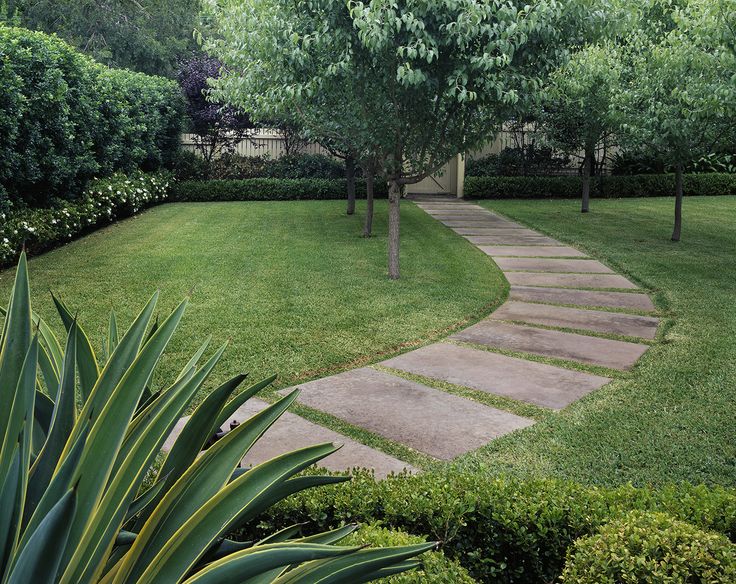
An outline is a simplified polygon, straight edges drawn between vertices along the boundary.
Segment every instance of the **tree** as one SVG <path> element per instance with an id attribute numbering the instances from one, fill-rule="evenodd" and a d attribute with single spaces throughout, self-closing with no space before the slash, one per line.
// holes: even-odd
<path id="1" fill-rule="evenodd" d="M 179 58 L 194 47 L 193 32 L 198 23 L 201 10 L 201 0 L 7 0 L 8 14 L 17 13 L 22 25 L 32 29 L 57 34 L 68 42 L 101 62 L 113 66 L 127 68 L 151 74 L 170 76 L 175 74 Z"/>
<path id="2" fill-rule="evenodd" d="M 641 148 L 645 147 L 675 168 L 675 214 L 672 241 L 679 241 L 682 235 L 683 169 L 689 163 L 711 152 L 732 135 L 736 118 L 736 85 L 733 73 L 736 68 L 734 53 L 721 44 L 711 42 L 708 35 L 700 35 L 701 30 L 696 21 L 687 21 L 679 11 L 675 14 L 678 25 L 664 33 L 660 39 L 653 40 L 650 35 L 635 30 L 627 41 L 625 83 L 615 97 L 614 106 L 622 117 L 621 137 L 627 144 Z"/>
<path id="3" fill-rule="evenodd" d="M 403 188 L 437 171 L 452 156 L 481 145 L 498 128 L 522 92 L 538 91 L 538 75 L 559 58 L 568 40 L 562 21 L 576 5 L 540 0 L 520 9 L 512 2 L 483 2 L 476 0 L 403 0 L 387 3 L 380 0 L 344 3 L 327 0 L 232 0 L 222 5 L 210 0 L 218 36 L 210 39 L 206 46 L 228 66 L 228 73 L 216 81 L 216 95 L 234 104 L 248 104 L 248 112 L 275 106 L 294 107 L 347 81 L 357 99 L 350 112 L 364 133 L 357 143 L 372 145 L 375 158 L 389 182 L 389 229 L 388 272 L 391 279 L 399 278 L 400 199 Z"/>
<path id="4" fill-rule="evenodd" d="M 177 77 L 187 101 L 187 113 L 191 123 L 191 130 L 195 137 L 195 147 L 209 164 L 220 154 L 231 153 L 240 142 L 250 137 L 254 128 L 249 116 L 237 108 L 222 103 L 214 102 L 209 99 L 210 88 L 207 80 L 216 78 L 220 75 L 221 63 L 215 58 L 202 54 L 196 54 L 181 63 Z"/>
<path id="5" fill-rule="evenodd" d="M 612 97 L 620 87 L 621 67 L 617 48 L 610 43 L 599 45 L 589 45 L 574 54 L 568 62 L 551 75 L 545 97 L 542 117 L 546 133 L 554 146 L 568 154 L 577 155 L 582 152 L 583 179 L 581 213 L 589 212 L 590 183 L 598 162 L 596 154 L 600 145 L 609 141 L 617 124 L 611 108 Z"/>

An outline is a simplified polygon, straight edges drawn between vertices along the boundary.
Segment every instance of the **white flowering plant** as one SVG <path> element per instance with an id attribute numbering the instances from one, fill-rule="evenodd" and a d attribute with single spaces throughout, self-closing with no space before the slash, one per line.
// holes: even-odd
<path id="1" fill-rule="evenodd" d="M 106 178 L 93 180 L 77 201 L 59 201 L 49 208 L 38 209 L 30 208 L 11 208 L 6 211 L 0 211 L 0 266 L 11 264 L 16 260 L 23 248 L 35 253 L 47 250 L 91 230 L 119 219 L 133 215 L 146 208 L 167 200 L 173 180 L 171 173 L 162 171 L 150 173 L 139 172 L 129 175 L 118 173 Z"/>

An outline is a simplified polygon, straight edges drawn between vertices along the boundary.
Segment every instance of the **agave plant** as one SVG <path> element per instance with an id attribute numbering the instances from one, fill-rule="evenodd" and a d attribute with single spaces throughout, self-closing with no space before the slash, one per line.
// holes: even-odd
<path id="1" fill-rule="evenodd" d="M 223 346 L 201 364 L 208 345 L 204 343 L 169 386 L 157 390 L 151 385 L 154 372 L 184 312 L 185 300 L 159 325 L 151 324 L 157 298 L 155 294 L 120 338 L 115 317 L 111 315 L 104 359 L 98 360 L 87 335 L 62 301 L 54 299 L 68 335 L 63 348 L 48 325 L 31 311 L 26 257 L 21 257 L 10 302 L 0 315 L 5 320 L 0 341 L 0 427 L 3 437 L 0 453 L 0 580 L 1 584 L 86 583 L 117 584 L 131 583 L 190 584 L 333 582 L 363 582 L 416 567 L 415 557 L 433 544 L 377 549 L 364 549 L 333 545 L 356 527 L 351 526 L 309 537 L 299 537 L 299 527 L 288 528 L 262 541 L 245 543 L 228 540 L 227 534 L 283 498 L 302 489 L 344 481 L 346 477 L 307 475 L 300 472 L 337 450 L 333 444 L 321 444 L 284 454 L 247 470 L 238 468 L 239 461 L 296 398 L 295 391 L 241 424 L 202 453 L 205 443 L 241 404 L 274 381 L 270 378 L 236 393 L 246 376 L 238 375 L 213 390 L 194 411 L 163 461 L 157 459 L 168 436 L 223 354 Z"/>

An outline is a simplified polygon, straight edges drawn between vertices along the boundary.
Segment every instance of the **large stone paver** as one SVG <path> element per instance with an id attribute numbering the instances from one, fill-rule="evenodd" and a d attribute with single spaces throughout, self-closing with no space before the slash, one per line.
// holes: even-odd
<path id="1" fill-rule="evenodd" d="M 529 361 L 486 351 L 444 343 L 437 343 L 382 362 L 385 366 L 475 389 L 559 410 L 609 382 L 608 378 Z"/>
<path id="2" fill-rule="evenodd" d="M 287 411 L 267 430 L 246 455 L 241 464 L 246 468 L 259 464 L 287 452 L 322 443 L 330 442 L 344 445 L 339 450 L 319 462 L 317 466 L 334 471 L 348 471 L 354 468 L 366 468 L 374 470 L 376 478 L 384 478 L 390 474 L 404 471 L 417 472 L 412 466 L 391 456 L 359 443 L 343 435 L 313 423 Z M 222 427 L 228 430 L 232 419 L 241 423 L 269 406 L 266 402 L 252 398 L 244 403 Z M 188 418 L 186 417 L 179 420 L 174 430 L 164 446 L 165 451 L 169 451 Z"/>
<path id="3" fill-rule="evenodd" d="M 611 312 L 564 307 L 545 304 L 537 304 L 514 301 L 508 301 L 492 314 L 490 318 L 497 320 L 519 321 L 528 323 L 616 334 L 651 339 L 655 338 L 659 319 L 653 317 Z"/>
<path id="4" fill-rule="evenodd" d="M 629 370 L 647 349 L 649 345 L 593 337 L 571 333 L 498 322 L 491 320 L 484 320 L 451 336 L 450 338 L 484 345 L 492 347 L 581 362 L 621 370 Z"/>
<path id="5" fill-rule="evenodd" d="M 447 460 L 479 447 L 506 433 L 531 425 L 533 421 L 370 368 L 361 368 L 301 385 L 300 403 L 323 411 L 396 442 L 402 443 L 436 458 Z"/>
<path id="6" fill-rule="evenodd" d="M 534 231 L 519 227 L 495 226 L 478 226 L 468 225 L 466 226 L 450 226 L 454 231 L 460 235 L 490 236 L 510 238 L 509 240 L 516 238 L 544 238 Z"/>
<path id="7" fill-rule="evenodd" d="M 654 311 L 655 307 L 648 295 L 640 293 L 617 292 L 586 290 L 579 290 L 559 288 L 549 288 L 530 286 L 511 286 L 509 299 L 532 302 L 540 302 L 556 304 L 564 304 L 629 309 L 648 311 Z"/>
<path id="8" fill-rule="evenodd" d="M 485 253 L 491 256 L 506 257 L 585 257 L 585 254 L 571 247 L 565 246 L 545 246 L 523 245 L 514 246 L 494 245 L 480 245 L 479 248 Z"/>
<path id="9" fill-rule="evenodd" d="M 522 230 L 518 230 L 514 233 L 507 229 L 503 234 L 495 233 L 487 229 L 485 234 L 475 235 L 467 233 L 461 233 L 462 229 L 454 229 L 455 232 L 463 236 L 469 241 L 477 246 L 488 245 L 505 245 L 514 246 L 518 245 L 553 246 L 558 246 L 562 244 L 553 239 L 539 234 L 531 235 L 524 233 L 518 233 Z"/>
<path id="10" fill-rule="evenodd" d="M 580 288 L 590 288 L 637 289 L 637 286 L 621 275 L 613 274 L 578 274 L 556 273 L 526 272 L 508 272 L 506 277 L 510 284 L 528 286 L 557 287 Z"/>
<path id="11" fill-rule="evenodd" d="M 533 233 L 520 225 L 500 219 L 493 218 L 485 219 L 478 218 L 470 219 L 441 219 L 440 222 L 446 226 L 455 229 L 459 228 L 472 229 L 490 229 L 513 230 L 521 230 Z"/>
<path id="12" fill-rule="evenodd" d="M 502 270 L 517 271 L 559 272 L 580 273 L 614 273 L 611 269 L 596 260 L 588 259 L 567 259 L 545 258 L 516 258 L 500 257 L 495 260 L 497 264 Z"/>

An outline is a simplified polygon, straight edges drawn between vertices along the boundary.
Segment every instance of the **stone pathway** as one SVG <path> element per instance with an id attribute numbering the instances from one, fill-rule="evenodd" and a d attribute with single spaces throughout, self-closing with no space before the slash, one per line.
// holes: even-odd
<path id="1" fill-rule="evenodd" d="M 368 366 L 302 384 L 298 402 L 387 441 L 439 460 L 449 460 L 480 447 L 502 435 L 530 426 L 535 421 L 441 389 L 447 383 L 464 388 L 463 395 L 497 395 L 514 411 L 522 411 L 525 403 L 556 412 L 610 382 L 606 370 L 629 370 L 643 354 L 656 334 L 659 319 L 641 314 L 656 310 L 648 295 L 637 291 L 637 285 L 582 252 L 467 201 L 427 196 L 414 198 L 419 207 L 492 258 L 511 284 L 509 300 L 487 318 L 441 341 L 381 362 L 381 370 Z M 291 413 L 286 413 L 265 435 L 243 461 L 246 466 L 256 464 L 283 452 L 322 442 L 342 442 L 343 448 L 322 462 L 330 470 L 348 470 L 355 467 L 374 468 L 377 479 L 402 470 L 418 471 L 407 463 Z M 265 402 L 250 399 L 233 417 L 240 422 L 267 406 Z M 581 370 L 580 364 L 603 368 L 604 376 Z M 540 362 L 540 358 L 552 358 L 554 365 Z"/>

